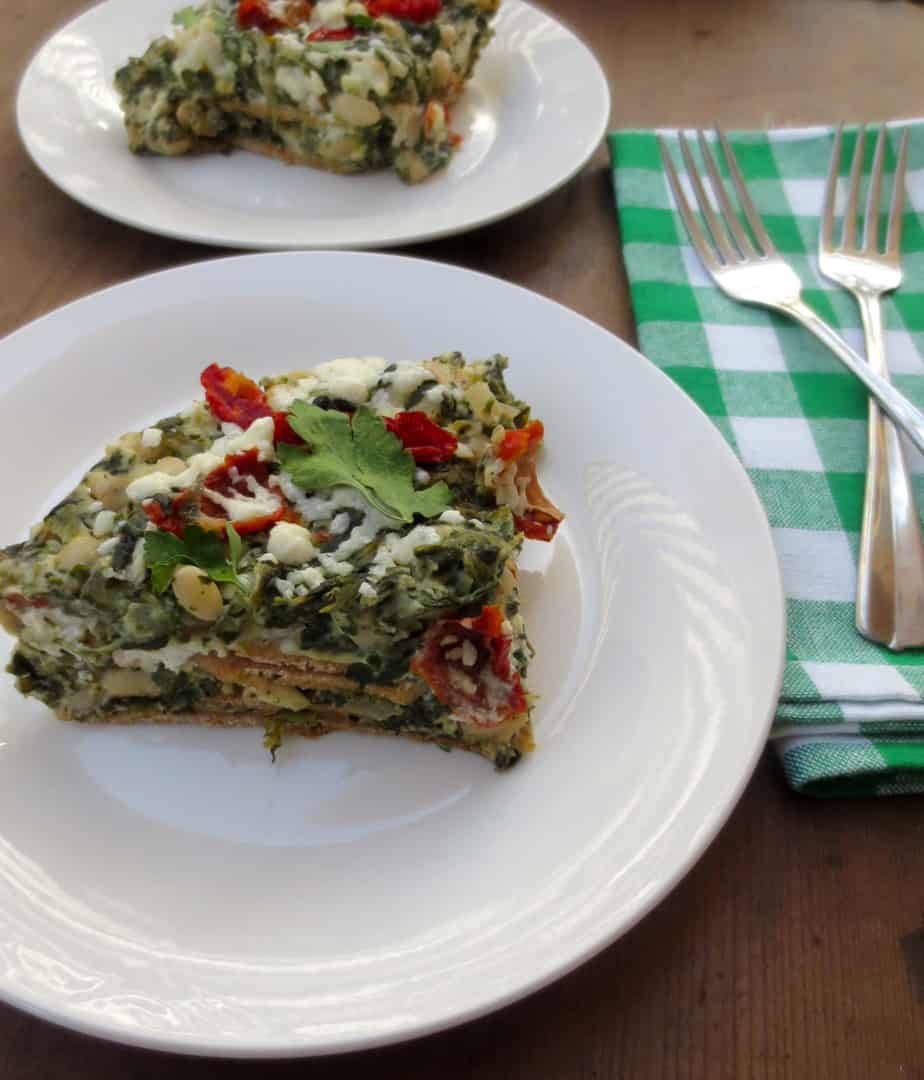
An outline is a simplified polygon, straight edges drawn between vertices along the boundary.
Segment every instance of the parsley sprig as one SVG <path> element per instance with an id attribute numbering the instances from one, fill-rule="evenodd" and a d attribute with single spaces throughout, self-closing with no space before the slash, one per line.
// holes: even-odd
<path id="1" fill-rule="evenodd" d="M 310 452 L 289 444 L 279 444 L 278 451 L 280 463 L 298 485 L 310 492 L 339 486 L 356 488 L 371 505 L 385 515 L 402 522 L 411 523 L 416 515 L 426 518 L 435 517 L 451 506 L 452 498 L 448 485 L 441 481 L 419 490 L 414 487 L 415 464 L 412 455 L 406 451 L 400 439 L 388 430 L 380 417 L 366 407 L 358 408 L 351 419 L 339 410 L 326 410 L 307 402 L 294 402 L 288 417 L 290 427 L 308 443 Z"/>
<path id="2" fill-rule="evenodd" d="M 214 582 L 232 584 L 244 594 L 248 591 L 236 571 L 243 548 L 241 537 L 229 522 L 225 528 L 227 539 L 227 549 L 218 534 L 195 525 L 186 526 L 182 539 L 166 531 L 150 531 L 144 535 L 144 561 L 151 571 L 153 589 L 158 593 L 163 593 L 169 585 L 176 567 L 185 564 L 195 565 Z"/>

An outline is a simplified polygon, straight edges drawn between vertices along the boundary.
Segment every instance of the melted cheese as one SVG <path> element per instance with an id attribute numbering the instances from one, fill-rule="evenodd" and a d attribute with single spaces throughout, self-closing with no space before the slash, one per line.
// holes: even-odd
<path id="1" fill-rule="evenodd" d="M 271 461 L 275 459 L 275 425 L 272 416 L 256 419 L 246 430 L 224 435 L 218 438 L 207 451 L 194 455 L 188 459 L 186 469 L 175 476 L 162 472 L 152 472 L 131 482 L 125 490 L 130 500 L 139 501 L 159 495 L 170 495 L 189 488 L 205 475 L 223 464 L 225 457 L 256 449 L 259 461 Z"/>

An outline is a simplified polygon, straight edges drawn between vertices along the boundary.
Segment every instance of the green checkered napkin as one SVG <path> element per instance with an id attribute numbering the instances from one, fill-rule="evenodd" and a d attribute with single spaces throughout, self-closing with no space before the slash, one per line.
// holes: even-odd
<path id="1" fill-rule="evenodd" d="M 766 508 L 781 564 L 788 611 L 787 663 L 772 736 L 789 783 L 800 792 L 822 796 L 873 795 L 924 792 L 924 650 L 894 654 L 863 639 L 854 629 L 856 566 L 865 477 L 867 395 L 857 380 L 808 332 L 783 317 L 732 301 L 719 292 L 705 273 L 676 214 L 653 133 L 628 131 L 609 136 L 622 243 L 642 351 L 693 398 L 722 432 L 743 463 Z M 737 134 L 729 137 L 750 192 L 777 247 L 801 277 L 806 300 L 862 353 L 863 339 L 858 309 L 852 296 L 820 276 L 815 256 L 824 184 L 833 144 L 832 130 L 815 128 Z M 884 303 L 888 355 L 894 383 L 921 407 L 924 397 L 924 131 L 912 125 L 902 250 L 905 285 Z M 924 461 L 916 453 L 911 456 L 919 505 L 924 507 Z M 853 152 L 854 132 L 848 132 L 842 157 L 845 173 Z M 895 131 L 886 164 L 894 167 Z M 868 139 L 868 170 L 875 141 Z M 666 133 L 676 154 L 676 137 Z"/>

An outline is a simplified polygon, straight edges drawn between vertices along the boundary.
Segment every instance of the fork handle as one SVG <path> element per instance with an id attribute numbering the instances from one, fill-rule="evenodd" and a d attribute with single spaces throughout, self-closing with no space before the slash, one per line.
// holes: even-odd
<path id="1" fill-rule="evenodd" d="M 872 398 L 869 403 L 868 460 L 859 551 L 856 605 L 856 626 L 865 636 L 894 650 L 924 645 L 924 542 L 910 474 L 898 430 L 880 411 Z M 854 294 L 860 308 L 865 334 L 868 363 L 875 373 L 888 378 L 880 295 L 854 289 Z"/>
<path id="2" fill-rule="evenodd" d="M 924 454 L 924 414 L 913 405 L 908 398 L 872 369 L 858 353 L 853 350 L 841 336 L 800 298 L 778 304 L 778 308 L 800 323 L 826 345 L 864 385 L 886 414 L 904 431 L 919 450 Z"/>

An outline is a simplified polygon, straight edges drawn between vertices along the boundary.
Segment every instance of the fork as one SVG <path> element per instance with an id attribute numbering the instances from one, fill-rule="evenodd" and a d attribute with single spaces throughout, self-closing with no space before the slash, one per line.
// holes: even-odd
<path id="1" fill-rule="evenodd" d="M 924 545 L 912 484 L 899 434 L 871 399 L 869 404 L 868 459 L 858 566 L 856 625 L 861 634 L 894 650 L 924 645 Z M 880 297 L 900 286 L 902 278 L 899 256 L 908 137 L 908 129 L 902 133 L 894 174 L 884 251 L 879 246 L 880 199 L 887 129 L 879 129 L 868 187 L 862 243 L 857 244 L 857 215 L 865 138 L 863 126 L 858 130 L 849 180 L 840 244 L 834 242 L 835 205 L 843 139 L 843 127 L 837 130 L 826 187 L 819 243 L 820 272 L 853 293 L 859 305 L 865 335 L 868 363 L 882 378 L 888 378 Z"/>
<path id="2" fill-rule="evenodd" d="M 717 213 L 710 202 L 684 134 L 678 131 L 678 141 L 695 198 L 712 240 L 701 228 L 681 185 L 679 175 L 662 136 L 657 137 L 665 170 L 677 207 L 697 254 L 720 289 L 734 299 L 770 308 L 786 314 L 801 324 L 823 342 L 862 383 L 878 402 L 885 413 L 906 432 L 916 447 L 924 453 L 924 414 L 887 380 L 874 371 L 857 352 L 802 299 L 800 279 L 789 265 L 784 262 L 772 242 L 747 191 L 742 175 L 724 134 L 717 128 L 717 135 L 722 147 L 739 204 L 756 243 L 752 242 L 739 220 L 726 187 L 719 174 L 715 159 L 702 131 L 697 133 L 702 156 L 720 209 Z"/>

